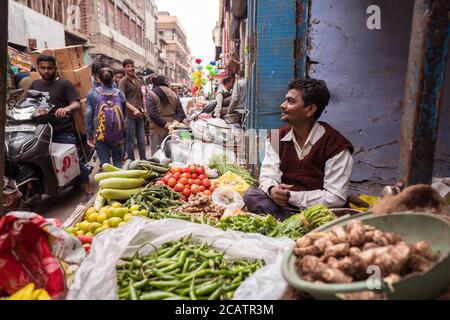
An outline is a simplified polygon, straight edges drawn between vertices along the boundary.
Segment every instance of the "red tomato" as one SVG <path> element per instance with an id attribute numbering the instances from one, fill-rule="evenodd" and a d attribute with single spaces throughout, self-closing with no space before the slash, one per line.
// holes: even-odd
<path id="1" fill-rule="evenodd" d="M 184 185 L 188 184 L 188 179 L 186 178 L 181 178 L 177 181 L 180 183 Z"/>
<path id="2" fill-rule="evenodd" d="M 203 167 L 197 167 L 197 174 L 201 175 L 205 173 L 205 168 Z"/>
<path id="3" fill-rule="evenodd" d="M 192 194 L 195 194 L 199 192 L 200 191 L 200 187 L 196 184 L 192 184 L 194 185 L 191 185 L 191 190 Z"/>
<path id="4" fill-rule="evenodd" d="M 181 173 L 179 174 L 183 173 L 183 168 L 179 167 L 177 168 L 177 172 Z"/>
<path id="5" fill-rule="evenodd" d="M 202 185 L 206 188 L 210 188 L 211 184 L 210 180 L 209 179 L 205 179 L 202 181 Z"/>
<path id="6" fill-rule="evenodd" d="M 171 177 L 168 181 L 168 185 L 172 188 L 175 187 L 176 183 L 177 185 L 177 181 L 176 179 L 172 177 L 172 179 Z"/>
<path id="7" fill-rule="evenodd" d="M 158 186 L 164 185 L 168 183 L 163 182 L 165 181 L 159 180 L 155 182 L 155 185 Z"/>
<path id="8" fill-rule="evenodd" d="M 189 167 L 184 167 L 186 168 L 182 168 L 182 172 L 185 173 L 190 173 Z"/>
<path id="9" fill-rule="evenodd" d="M 169 179 L 170 179 L 168 175 L 167 175 L 163 177 L 162 182 L 165 184 L 167 184 Z"/>
<path id="10" fill-rule="evenodd" d="M 173 174 L 177 172 L 177 168 L 175 167 L 170 167 L 170 172 Z"/>
<path id="11" fill-rule="evenodd" d="M 184 190 L 185 186 L 183 184 L 179 183 L 177 183 L 174 188 L 174 191 L 178 192 L 182 192 Z"/>
<path id="12" fill-rule="evenodd" d="M 207 179 L 207 176 L 203 174 L 201 174 L 198 176 L 198 180 L 199 178 L 202 182 L 204 179 Z"/>
<path id="13" fill-rule="evenodd" d="M 211 196 L 212 192 L 209 190 L 205 190 L 203 193 L 208 196 Z"/>
<path id="14" fill-rule="evenodd" d="M 200 185 L 198 186 L 202 185 L 202 181 L 199 179 L 195 179 L 195 184 Z"/>
<path id="15" fill-rule="evenodd" d="M 198 178 L 198 174 L 196 173 L 192 173 L 191 176 L 191 178 L 196 179 Z"/>
<path id="16" fill-rule="evenodd" d="M 188 182 L 190 185 L 195 184 L 195 179 L 191 179 L 193 178 L 189 179 L 188 178 Z"/>
<path id="17" fill-rule="evenodd" d="M 183 189 L 182 194 L 184 197 L 188 198 L 191 194 L 191 189 L 186 187 L 186 188 Z"/>
<path id="18" fill-rule="evenodd" d="M 214 190 L 217 188 L 213 185 L 211 186 L 210 186 L 209 190 L 211 193 L 215 191 Z"/>
<path id="19" fill-rule="evenodd" d="M 181 178 L 186 178 L 187 179 L 191 178 L 191 177 L 190 173 L 182 173 L 181 176 Z"/>
<path id="20" fill-rule="evenodd" d="M 187 198 L 183 195 L 179 197 L 181 198 L 180 199 L 183 201 L 187 202 Z"/>
<path id="21" fill-rule="evenodd" d="M 202 185 L 199 187 L 201 193 L 202 192 L 203 192 L 207 189 Z"/>
<path id="22" fill-rule="evenodd" d="M 197 166 L 196 166 L 192 164 L 193 165 L 191 165 L 188 167 L 191 174 L 193 173 L 197 173 Z"/>
<path id="23" fill-rule="evenodd" d="M 181 177 L 181 173 L 179 172 L 175 172 L 177 173 L 173 174 L 173 177 L 178 181 Z"/>

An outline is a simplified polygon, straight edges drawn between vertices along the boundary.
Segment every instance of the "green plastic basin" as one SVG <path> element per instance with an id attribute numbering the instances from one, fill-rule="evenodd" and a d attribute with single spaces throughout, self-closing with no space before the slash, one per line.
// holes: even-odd
<path id="1" fill-rule="evenodd" d="M 381 230 L 395 232 L 408 244 L 424 240 L 430 244 L 433 253 L 440 252 L 440 261 L 424 273 L 413 274 L 405 277 L 390 288 L 383 281 L 379 292 L 386 292 L 388 299 L 434 299 L 446 290 L 450 281 L 450 223 L 446 220 L 431 214 L 411 212 L 406 212 L 380 216 L 375 216 L 370 213 L 366 213 L 350 217 L 346 216 L 336 220 L 313 231 L 318 232 L 330 231 L 335 226 L 345 226 L 353 219 L 358 219 Z M 338 299 L 336 293 L 349 293 L 365 291 L 369 291 L 366 281 L 360 281 L 347 284 L 336 284 L 314 283 L 303 280 L 296 270 L 295 264 L 296 258 L 293 252 L 294 246 L 284 254 L 282 265 L 282 273 L 287 282 L 293 287 L 310 294 L 317 299 Z"/>

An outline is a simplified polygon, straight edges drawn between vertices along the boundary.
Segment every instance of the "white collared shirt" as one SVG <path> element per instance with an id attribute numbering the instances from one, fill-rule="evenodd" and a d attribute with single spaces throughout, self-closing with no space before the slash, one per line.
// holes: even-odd
<path id="1" fill-rule="evenodd" d="M 331 208 L 344 206 L 346 202 L 350 181 L 350 177 L 353 164 L 353 159 L 348 149 L 345 149 L 333 157 L 326 161 L 324 173 L 324 190 L 320 189 L 309 191 L 290 192 L 291 196 L 289 200 L 289 204 L 299 207 L 309 207 L 314 205 L 321 204 Z M 281 161 L 278 154 L 273 148 L 269 140 L 266 143 L 265 157 L 262 163 L 260 177 L 260 188 L 270 196 L 268 190 L 270 187 L 280 185 L 282 174 L 280 166 Z M 293 129 L 286 134 L 281 141 L 293 141 L 296 152 L 300 160 L 309 154 L 313 146 L 325 133 L 325 129 L 320 123 L 316 122 L 313 127 L 303 147 L 298 144 Z"/>

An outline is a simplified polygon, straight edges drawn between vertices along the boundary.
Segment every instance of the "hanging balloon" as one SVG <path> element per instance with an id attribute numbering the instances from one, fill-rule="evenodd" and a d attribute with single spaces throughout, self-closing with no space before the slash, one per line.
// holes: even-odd
<path id="1" fill-rule="evenodd" d="M 194 74 L 196 77 L 200 77 L 201 75 L 201 71 L 195 71 Z"/>
<path id="2" fill-rule="evenodd" d="M 192 74 L 191 77 L 192 80 L 195 80 L 197 78 L 195 74 Z"/>
<path id="3" fill-rule="evenodd" d="M 210 76 L 214 76 L 216 74 L 214 70 L 211 70 L 209 73 Z"/>
<path id="4" fill-rule="evenodd" d="M 197 70 L 202 70 L 203 68 L 203 67 L 200 63 L 197 67 Z"/>
<path id="5" fill-rule="evenodd" d="M 207 65 L 206 68 L 208 70 L 212 70 L 213 68 L 213 66 L 211 65 Z"/>
<path id="6" fill-rule="evenodd" d="M 210 65 L 215 66 L 216 64 L 216 62 L 215 61 L 211 61 L 210 64 Z"/>
<path id="7" fill-rule="evenodd" d="M 219 69 L 218 68 L 214 68 L 216 69 L 214 70 L 217 75 L 219 73 Z"/>
<path id="8" fill-rule="evenodd" d="M 207 79 L 203 78 L 201 81 L 202 84 L 205 85 L 206 85 L 207 81 Z"/>
<path id="9" fill-rule="evenodd" d="M 194 61 L 198 64 L 199 64 L 203 61 L 199 58 L 198 58 Z"/>

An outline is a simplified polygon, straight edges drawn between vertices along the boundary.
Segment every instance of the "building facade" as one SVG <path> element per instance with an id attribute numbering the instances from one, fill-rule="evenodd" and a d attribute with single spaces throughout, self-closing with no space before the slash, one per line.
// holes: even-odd
<path id="1" fill-rule="evenodd" d="M 180 22 L 176 16 L 172 16 L 167 12 L 159 12 L 158 17 L 157 26 L 158 36 L 166 41 L 167 47 L 167 76 L 170 82 L 188 85 L 190 84 L 190 77 L 192 66 L 190 49 L 187 44 L 187 34 Z"/>

